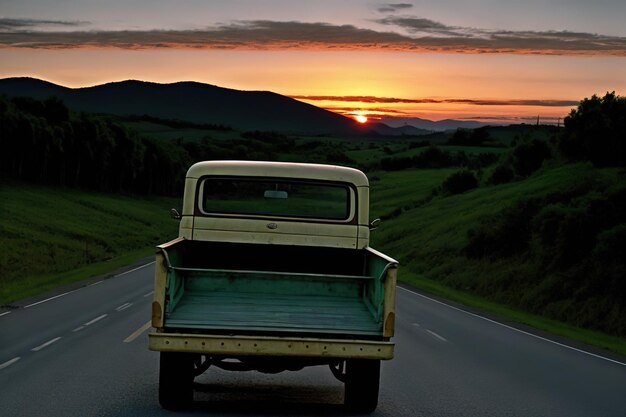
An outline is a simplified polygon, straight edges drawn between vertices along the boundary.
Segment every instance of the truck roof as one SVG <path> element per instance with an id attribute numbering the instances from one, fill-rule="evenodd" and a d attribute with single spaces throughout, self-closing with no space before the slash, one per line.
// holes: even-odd
<path id="1" fill-rule="evenodd" d="M 209 175 L 242 176 L 256 176 L 310 179 L 346 182 L 356 185 L 358 187 L 367 187 L 369 184 L 368 180 L 364 173 L 356 169 L 341 166 L 305 163 L 278 162 L 258 161 L 230 161 L 221 160 L 217 161 L 207 161 L 199 162 L 191 166 L 187 173 L 187 178 L 198 178 Z"/>

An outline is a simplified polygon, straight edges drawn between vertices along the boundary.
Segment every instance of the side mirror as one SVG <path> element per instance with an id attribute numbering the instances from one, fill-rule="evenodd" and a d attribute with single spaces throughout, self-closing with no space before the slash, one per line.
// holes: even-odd
<path id="1" fill-rule="evenodd" d="M 381 220 L 380 218 L 377 218 L 370 223 L 369 228 L 370 230 L 374 230 L 378 228 L 380 226 Z"/>
<path id="2" fill-rule="evenodd" d="M 183 217 L 182 216 L 177 210 L 178 209 L 173 208 L 171 209 L 170 210 L 170 216 L 172 219 L 179 220 Z"/>

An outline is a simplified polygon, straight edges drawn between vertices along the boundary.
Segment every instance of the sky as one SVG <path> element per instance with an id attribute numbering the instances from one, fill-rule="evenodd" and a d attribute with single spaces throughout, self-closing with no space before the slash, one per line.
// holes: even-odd
<path id="1" fill-rule="evenodd" d="M 610 91 L 626 95 L 626 2 L 622 0 L 473 0 L 419 0 L 389 3 L 370 0 L 216 0 L 106 0 L 0 0 L 0 78 L 23 76 L 35 77 L 73 88 L 131 79 L 159 82 L 195 81 L 244 90 L 269 90 L 350 116 L 359 114 L 397 126 L 414 117 L 438 120 L 449 118 L 517 122 L 540 120 L 553 123 L 567 114 L 581 99 Z"/>

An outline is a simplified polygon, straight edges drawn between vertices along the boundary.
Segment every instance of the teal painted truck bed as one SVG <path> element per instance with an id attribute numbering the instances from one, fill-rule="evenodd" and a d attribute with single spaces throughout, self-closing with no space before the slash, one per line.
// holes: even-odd
<path id="1" fill-rule="evenodd" d="M 247 334 L 333 335 L 333 337 L 380 337 L 383 333 L 384 272 L 393 263 L 366 250 L 298 248 L 277 246 L 241 244 L 218 245 L 189 241 L 184 241 L 163 250 L 167 264 L 167 298 L 163 327 L 184 331 Z M 236 265 L 241 265 L 251 269 L 235 269 Z"/>
<path id="2" fill-rule="evenodd" d="M 180 328 L 197 328 L 270 332 L 309 332 L 314 333 L 380 335 L 380 323 L 375 321 L 363 303 L 352 297 L 335 297 L 306 295 L 288 296 L 283 294 L 269 295 L 261 297 L 257 294 L 232 292 L 198 293 L 189 292 L 181 300 L 177 307 L 166 320 L 169 326 Z"/>

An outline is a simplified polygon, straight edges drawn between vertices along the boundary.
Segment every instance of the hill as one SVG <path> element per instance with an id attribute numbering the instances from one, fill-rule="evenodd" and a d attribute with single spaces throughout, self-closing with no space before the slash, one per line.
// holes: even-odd
<path id="1" fill-rule="evenodd" d="M 400 261 L 406 274 L 404 279 L 419 287 L 428 288 L 431 281 L 465 292 L 472 292 L 495 302 L 582 327 L 597 329 L 623 337 L 626 333 L 625 307 L 623 301 L 626 287 L 623 283 L 624 263 L 619 254 L 623 247 L 626 215 L 623 203 L 626 192 L 624 171 L 617 168 L 595 168 L 588 164 L 557 164 L 543 168 L 526 179 L 495 186 L 484 184 L 473 190 L 451 196 L 430 194 L 434 185 L 451 172 L 442 170 L 410 170 L 376 173 L 378 180 L 372 183 L 372 215 L 387 218 L 373 236 L 373 246 L 392 254 Z"/>
<path id="2" fill-rule="evenodd" d="M 130 80 L 77 89 L 69 88 L 33 78 L 7 78 L 0 80 L 0 94 L 11 96 L 26 96 L 41 100 L 54 96 L 61 99 L 71 110 L 124 116 L 135 115 L 146 115 L 165 119 L 186 121 L 201 124 L 212 124 L 228 126 L 241 130 L 257 130 L 309 134 L 355 135 L 361 133 L 362 127 L 352 119 L 275 93 L 263 91 L 242 91 L 194 82 L 181 82 L 169 84 L 161 84 Z"/>
<path id="3" fill-rule="evenodd" d="M 440 132 L 459 129 L 473 129 L 491 125 L 495 123 L 488 123 L 470 120 L 463 120 L 447 119 L 436 121 L 414 117 L 383 117 L 381 122 L 392 128 L 407 127 L 412 127 L 418 129 L 434 132 Z"/>

